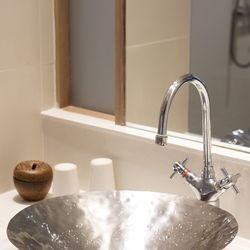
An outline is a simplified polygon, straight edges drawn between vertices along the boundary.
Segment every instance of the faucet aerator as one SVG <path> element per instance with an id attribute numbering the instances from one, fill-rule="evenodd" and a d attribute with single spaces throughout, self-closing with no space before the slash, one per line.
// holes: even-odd
<path id="1" fill-rule="evenodd" d="M 155 138 L 155 143 L 158 145 L 162 146 L 166 146 L 167 144 L 167 137 L 169 136 L 165 135 L 161 135 L 157 134 Z"/>

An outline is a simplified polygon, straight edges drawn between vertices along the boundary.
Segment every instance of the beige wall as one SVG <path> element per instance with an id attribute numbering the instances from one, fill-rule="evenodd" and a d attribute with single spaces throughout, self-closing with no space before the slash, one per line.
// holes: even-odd
<path id="1" fill-rule="evenodd" d="M 40 111 L 54 105 L 54 90 L 53 86 L 54 70 L 53 39 L 53 0 L 0 0 L 0 28 L 1 32 L 0 41 L 0 107 L 1 111 L 0 128 L 0 192 L 7 190 L 12 186 L 12 170 L 19 161 L 30 159 L 43 159 L 43 144 Z"/>
<path id="2" fill-rule="evenodd" d="M 189 72 L 189 37 L 190 15 L 190 1 L 174 0 L 127 0 L 126 13 L 126 115 L 127 121 L 155 127 L 157 125 L 160 106 L 165 90 L 168 88 L 169 84 L 181 75 Z M 172 109 L 169 128 L 175 131 L 186 131 L 187 127 L 188 104 L 188 89 L 184 87 L 180 92 L 174 101 Z"/>

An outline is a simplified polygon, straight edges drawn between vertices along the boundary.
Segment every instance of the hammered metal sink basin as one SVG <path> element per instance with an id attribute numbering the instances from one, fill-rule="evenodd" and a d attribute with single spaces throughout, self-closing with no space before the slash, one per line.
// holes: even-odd
<path id="1" fill-rule="evenodd" d="M 148 192 L 120 191 L 112 192 L 87 192 L 80 195 L 63 196 L 42 201 L 23 210 L 10 220 L 7 230 L 7 234 L 10 241 L 19 249 L 32 249 L 37 250 L 42 249 L 99 250 L 176 250 L 213 250 L 222 249 L 232 241 L 238 231 L 238 226 L 234 217 L 226 211 L 199 201 L 174 195 Z"/>

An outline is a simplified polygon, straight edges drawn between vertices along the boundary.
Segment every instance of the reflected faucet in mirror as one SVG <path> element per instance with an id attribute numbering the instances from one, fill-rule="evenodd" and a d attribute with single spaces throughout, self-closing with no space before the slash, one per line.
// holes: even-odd
<path id="1" fill-rule="evenodd" d="M 215 205 L 219 205 L 219 196 L 231 187 L 232 187 L 237 194 L 239 191 L 235 184 L 240 176 L 239 173 L 234 175 L 228 174 L 226 169 L 222 168 L 221 170 L 225 178 L 218 180 L 216 179 L 212 163 L 211 148 L 211 130 L 210 107 L 210 103 L 208 93 L 204 84 L 199 78 L 191 74 L 187 74 L 174 81 L 166 92 L 161 105 L 158 128 L 158 132 L 155 139 L 156 144 L 163 146 L 167 145 L 167 124 L 170 107 L 175 95 L 184 84 L 192 84 L 197 90 L 200 97 L 202 109 L 202 125 L 203 147 L 203 167 L 201 177 L 198 176 L 185 167 L 187 160 L 186 158 L 182 163 L 178 162 L 174 163 L 173 167 L 174 173 L 169 177 L 172 178 L 177 173 L 181 175 L 193 188 L 199 199 Z"/>

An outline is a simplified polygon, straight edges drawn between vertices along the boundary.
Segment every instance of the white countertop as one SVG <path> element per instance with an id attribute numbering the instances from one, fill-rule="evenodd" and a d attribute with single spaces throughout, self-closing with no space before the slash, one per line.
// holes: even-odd
<path id="1" fill-rule="evenodd" d="M 0 218 L 0 249 L 3 250 L 13 250 L 17 249 L 8 239 L 6 234 L 6 230 L 8 225 L 8 223 L 12 217 L 18 213 L 18 212 L 32 204 L 34 204 L 34 202 L 26 202 L 22 200 L 16 191 L 17 190 L 13 190 L 0 194 L 0 205 L 1 209 Z"/>
<path id="2" fill-rule="evenodd" d="M 7 226 L 9 221 L 13 216 L 26 207 L 34 203 L 29 202 L 26 202 L 21 199 L 18 195 L 15 189 L 7 192 L 0 194 L 0 205 L 1 209 L 0 218 L 0 242 L 1 250 L 14 250 L 16 249 L 9 241 L 7 237 L 6 232 Z M 229 244 L 230 245 L 225 248 L 227 250 L 249 250 L 250 248 L 250 240 L 248 240 L 238 237 L 236 237 L 233 241 L 233 242 Z"/>

